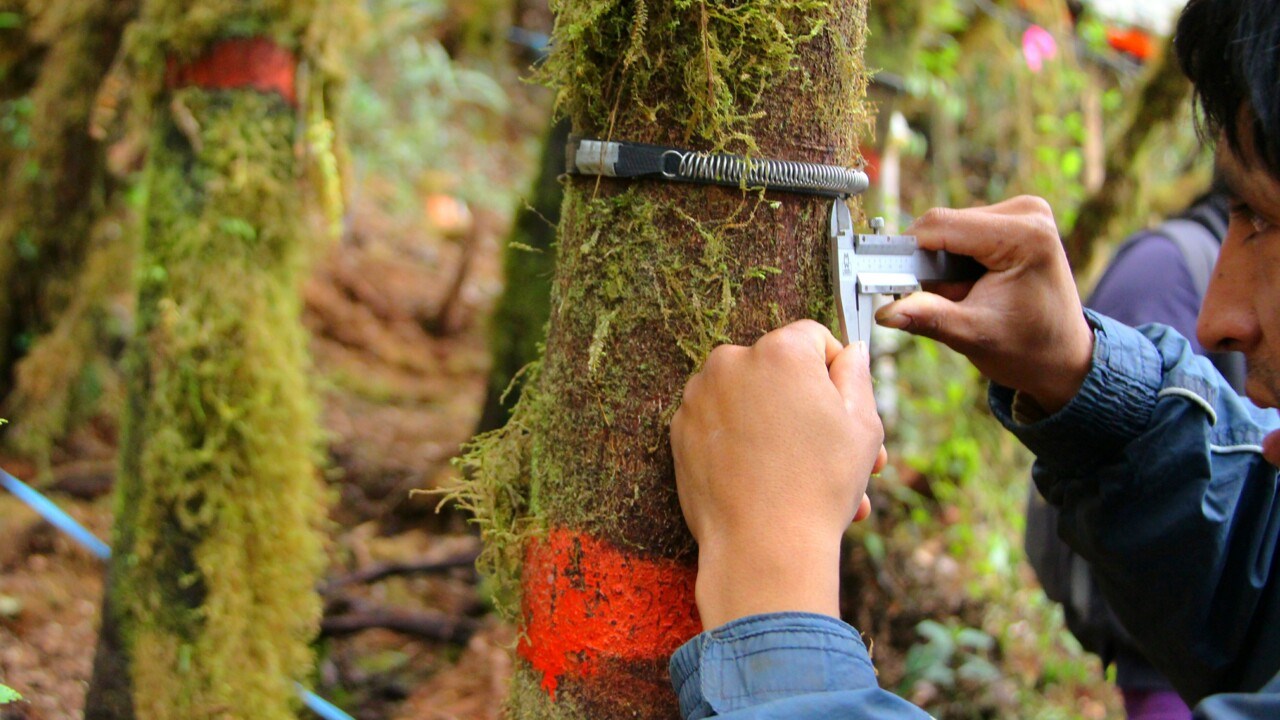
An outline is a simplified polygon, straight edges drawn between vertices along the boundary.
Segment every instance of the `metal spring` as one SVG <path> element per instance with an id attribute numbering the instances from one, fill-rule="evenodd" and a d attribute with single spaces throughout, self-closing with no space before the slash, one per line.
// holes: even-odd
<path id="1" fill-rule="evenodd" d="M 869 187 L 869 178 L 862 170 L 814 163 L 763 159 L 750 159 L 735 155 L 666 150 L 663 154 L 663 175 L 669 178 L 726 185 L 829 194 L 843 196 L 861 194 Z M 678 158 L 678 166 L 673 170 L 668 170 L 668 158 Z"/>

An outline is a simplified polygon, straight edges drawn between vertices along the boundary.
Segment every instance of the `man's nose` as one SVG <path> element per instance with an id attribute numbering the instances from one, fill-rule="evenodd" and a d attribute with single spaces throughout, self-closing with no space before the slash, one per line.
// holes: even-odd
<path id="1" fill-rule="evenodd" d="M 1201 308 L 1197 325 L 1197 335 L 1201 345 L 1207 350 L 1219 352 L 1236 351 L 1247 352 L 1260 340 L 1257 319 L 1251 300 L 1251 291 L 1254 285 L 1250 276 L 1247 253 L 1241 252 L 1238 241 L 1229 234 L 1216 263 Z"/>

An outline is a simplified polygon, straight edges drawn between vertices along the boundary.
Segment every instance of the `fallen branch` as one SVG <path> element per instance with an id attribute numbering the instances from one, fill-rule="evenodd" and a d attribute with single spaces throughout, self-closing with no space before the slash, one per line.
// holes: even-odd
<path id="1" fill-rule="evenodd" d="M 352 584 L 366 584 L 376 582 L 385 578 L 398 575 L 421 574 L 445 572 L 453 569 L 473 567 L 481 551 L 476 546 L 443 558 L 410 562 L 396 562 L 376 565 L 330 580 L 322 592 L 328 594 L 341 587 Z"/>
<path id="2" fill-rule="evenodd" d="M 479 627 L 478 622 L 469 618 L 458 618 L 428 613 L 412 613 L 383 610 L 366 610 L 323 618 L 321 625 L 321 637 L 340 637 L 370 629 L 381 628 L 424 639 L 455 644 L 465 644 Z"/>

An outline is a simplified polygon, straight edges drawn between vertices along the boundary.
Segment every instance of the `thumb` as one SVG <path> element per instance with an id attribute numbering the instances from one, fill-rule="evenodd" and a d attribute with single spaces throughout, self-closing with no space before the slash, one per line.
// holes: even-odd
<path id="1" fill-rule="evenodd" d="M 970 321 L 962 307 L 957 303 L 938 295 L 928 292 L 916 292 L 882 307 L 876 314 L 876 322 L 883 326 L 902 330 L 951 345 L 962 344 L 971 336 Z"/>
<path id="2" fill-rule="evenodd" d="M 1280 467 L 1280 431 L 1273 431 L 1264 437 L 1262 444 L 1263 450 L 1263 457 L 1273 466 Z"/>
<path id="3" fill-rule="evenodd" d="M 867 344 L 861 340 L 851 344 L 840 351 L 830 365 L 829 374 L 832 381 L 842 398 L 847 412 L 854 413 L 860 408 L 869 407 L 874 411 L 875 403 L 870 374 L 870 362 Z"/>

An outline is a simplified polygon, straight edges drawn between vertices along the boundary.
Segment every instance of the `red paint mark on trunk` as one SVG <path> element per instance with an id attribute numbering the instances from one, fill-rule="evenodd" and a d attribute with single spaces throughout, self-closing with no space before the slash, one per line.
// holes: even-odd
<path id="1" fill-rule="evenodd" d="M 295 55 L 267 38 L 228 38 L 211 45 L 201 57 L 190 63 L 181 64 L 171 58 L 167 61 L 166 84 L 171 89 L 192 86 L 209 89 L 251 89 L 266 93 L 276 92 L 292 105 L 296 105 L 296 74 L 297 60 Z"/>
<path id="2" fill-rule="evenodd" d="M 702 630 L 694 599 L 696 568 L 670 560 L 648 559 L 622 551 L 605 542 L 567 529 L 552 529 L 546 538 L 531 542 L 526 550 L 523 574 L 524 632 L 518 647 L 519 654 L 543 675 L 541 685 L 553 699 L 560 680 L 565 674 L 586 677 L 599 673 L 602 660 L 663 660 L 684 642 Z"/>

